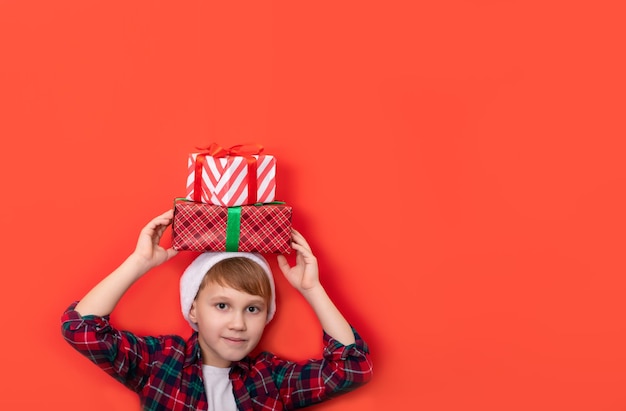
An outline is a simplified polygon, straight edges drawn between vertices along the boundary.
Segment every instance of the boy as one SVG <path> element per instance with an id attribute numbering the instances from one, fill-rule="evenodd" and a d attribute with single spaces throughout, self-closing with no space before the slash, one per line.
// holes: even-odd
<path id="1" fill-rule="evenodd" d="M 372 369 L 367 346 L 351 327 L 330 299 L 319 281 L 317 261 L 304 237 L 296 231 L 292 230 L 292 246 L 296 253 L 296 264 L 292 268 L 283 255 L 277 256 L 278 266 L 290 283 L 298 290 L 312 307 L 323 328 L 325 346 L 322 359 L 299 362 L 285 361 L 266 351 L 253 358 L 248 355 L 259 342 L 266 324 L 272 319 L 275 309 L 274 283 L 270 268 L 261 255 L 249 253 L 202 253 L 187 268 L 180 279 L 181 311 L 195 332 L 187 339 L 177 336 L 142 337 L 113 328 L 109 322 L 109 316 L 122 296 L 136 280 L 153 268 L 169 260 L 177 254 L 176 250 L 160 247 L 159 242 L 163 233 L 172 220 L 172 209 L 154 219 L 142 229 L 135 250 L 121 265 L 87 293 L 81 301 L 71 305 L 62 317 L 62 334 L 72 346 L 116 379 L 139 394 L 143 410 L 204 410 L 231 411 L 296 409 L 315 404 L 358 387 L 371 379 Z"/>

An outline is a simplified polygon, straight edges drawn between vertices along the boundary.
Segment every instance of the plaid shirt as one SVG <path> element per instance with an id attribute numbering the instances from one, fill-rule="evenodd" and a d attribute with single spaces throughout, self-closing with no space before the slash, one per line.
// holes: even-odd
<path id="1" fill-rule="evenodd" d="M 62 315 L 62 332 L 64 337 L 74 348 L 112 376 L 139 395 L 143 410 L 207 410 L 208 406 L 202 376 L 202 363 L 197 331 L 188 339 L 173 335 L 154 337 L 139 337 L 129 332 L 117 330 L 110 325 L 109 318 L 90 315 L 82 317 L 75 309 L 76 301 Z M 367 346 L 355 331 L 356 344 L 345 346 L 325 333 L 323 359 L 300 362 L 285 361 L 265 351 L 254 358 L 248 357 L 232 364 L 230 372 L 235 399 L 239 410 L 287 410 L 305 407 L 331 398 L 354 389 L 369 381 L 372 374 L 372 367 Z"/>

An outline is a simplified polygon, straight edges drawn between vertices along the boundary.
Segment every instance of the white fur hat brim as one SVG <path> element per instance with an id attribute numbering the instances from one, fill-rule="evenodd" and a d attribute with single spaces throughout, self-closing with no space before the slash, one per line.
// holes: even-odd
<path id="1" fill-rule="evenodd" d="M 181 308 L 183 316 L 194 330 L 198 330 L 197 325 L 189 319 L 189 313 L 200 286 L 204 277 L 211 267 L 222 260 L 235 257 L 244 257 L 249 259 L 260 265 L 266 273 L 269 279 L 272 293 L 270 304 L 268 309 L 267 324 L 272 319 L 276 311 L 275 296 L 275 287 L 272 273 L 268 263 L 260 254 L 243 252 L 205 252 L 196 257 L 185 270 L 180 280 L 180 294 Z"/>

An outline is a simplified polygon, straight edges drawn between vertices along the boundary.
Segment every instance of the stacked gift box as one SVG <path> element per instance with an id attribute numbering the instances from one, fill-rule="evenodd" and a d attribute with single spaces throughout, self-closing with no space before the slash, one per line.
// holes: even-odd
<path id="1" fill-rule="evenodd" d="M 263 147 L 259 145 L 241 145 L 225 148 L 213 143 L 208 148 L 189 154 L 186 198 L 175 199 L 172 229 L 173 248 L 177 250 L 206 251 L 238 251 L 268 253 L 290 253 L 292 208 L 283 202 L 275 201 L 276 181 L 276 159 L 271 155 L 263 154 Z"/>

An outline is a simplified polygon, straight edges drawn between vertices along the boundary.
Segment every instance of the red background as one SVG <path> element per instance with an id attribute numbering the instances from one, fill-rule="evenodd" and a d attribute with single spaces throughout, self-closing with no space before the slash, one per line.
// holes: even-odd
<path id="1" fill-rule="evenodd" d="M 619 1 L 476 1 L 316 2 L 7 1 L 0 1 L 0 105 L 3 283 L 0 299 L 2 317 L 0 406 L 4 409 L 139 410 L 137 397 L 74 352 L 61 338 L 58 321 L 63 310 L 121 262 L 133 248 L 140 228 L 185 192 L 187 153 L 214 141 L 226 146 L 257 141 L 278 159 L 278 197 L 294 207 L 294 225 L 306 235 L 320 261 L 322 279 L 336 303 L 369 342 L 375 363 L 374 381 L 358 391 L 318 407 L 327 410 L 413 409 L 418 410 L 626 410 L 624 211 L 626 205 L 624 12 Z M 113 321 L 137 332 L 189 334 L 178 310 L 177 278 L 193 255 L 183 254 L 144 278 L 122 299 Z M 261 345 L 294 359 L 317 355 L 319 329 L 305 303 L 278 274 L 278 312 Z"/>

